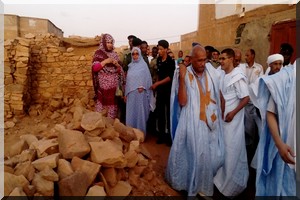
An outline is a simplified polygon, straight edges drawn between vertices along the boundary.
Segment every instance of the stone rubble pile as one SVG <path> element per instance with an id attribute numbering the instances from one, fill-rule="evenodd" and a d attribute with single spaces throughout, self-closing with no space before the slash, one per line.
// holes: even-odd
<path id="1" fill-rule="evenodd" d="M 4 82 L 5 86 L 4 91 L 4 112 L 6 119 L 18 115 L 22 115 L 26 113 L 31 105 L 38 104 L 46 107 L 52 101 L 68 102 L 77 98 L 83 98 L 86 96 L 90 99 L 89 104 L 93 105 L 92 98 L 94 94 L 91 73 L 91 64 L 93 55 L 98 46 L 99 39 L 92 40 L 89 47 L 81 47 L 71 46 L 64 42 L 63 38 L 59 38 L 53 34 L 48 33 L 39 35 L 27 34 L 23 37 L 18 37 L 14 39 L 8 39 L 4 41 Z M 81 41 L 86 41 L 86 39 L 77 38 L 77 42 Z"/>
<path id="2" fill-rule="evenodd" d="M 53 128 L 44 130 L 40 135 L 28 134 L 22 135 L 16 143 L 4 148 L 8 148 L 5 154 L 4 169 L 4 196 L 48 196 L 52 197 L 63 196 L 165 196 L 175 194 L 163 180 L 158 178 L 153 168 L 155 161 L 151 159 L 151 155 L 143 145 L 144 137 L 144 133 L 137 129 L 125 126 L 117 118 L 115 120 L 105 117 L 105 113 L 93 112 L 84 108 L 76 99 L 72 107 L 59 109 L 49 113 L 49 118 L 61 122 L 56 124 Z"/>

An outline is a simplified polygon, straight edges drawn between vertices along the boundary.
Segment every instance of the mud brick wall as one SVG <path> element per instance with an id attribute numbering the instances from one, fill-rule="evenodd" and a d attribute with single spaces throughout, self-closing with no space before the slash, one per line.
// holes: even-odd
<path id="1" fill-rule="evenodd" d="M 57 37 L 53 34 L 43 34 L 39 35 L 27 34 L 24 38 L 18 37 L 14 39 L 5 40 L 4 45 L 4 81 L 5 85 L 4 108 L 4 114 L 6 118 L 16 115 L 21 115 L 25 114 L 32 104 L 39 104 L 45 107 L 51 105 L 62 106 L 69 103 L 75 99 L 84 99 L 88 105 L 93 105 L 93 98 L 94 94 L 91 73 L 91 65 L 92 57 L 97 46 L 87 48 L 83 45 L 80 47 L 74 47 L 64 44 L 63 39 Z"/>

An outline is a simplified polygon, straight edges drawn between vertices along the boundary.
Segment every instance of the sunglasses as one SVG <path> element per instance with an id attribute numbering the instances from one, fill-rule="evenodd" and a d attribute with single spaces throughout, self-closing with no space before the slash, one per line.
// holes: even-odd
<path id="1" fill-rule="evenodd" d="M 219 57 L 219 60 L 225 60 L 229 58 L 223 57 Z"/>

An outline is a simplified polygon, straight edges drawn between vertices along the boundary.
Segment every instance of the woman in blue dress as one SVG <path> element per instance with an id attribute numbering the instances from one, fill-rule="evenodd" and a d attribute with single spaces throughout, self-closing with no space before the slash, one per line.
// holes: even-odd
<path id="1" fill-rule="evenodd" d="M 148 67 L 142 56 L 139 48 L 135 47 L 131 50 L 132 60 L 128 66 L 128 70 L 126 80 L 125 94 L 126 102 L 126 125 L 135 128 L 139 129 L 144 132 L 146 137 L 146 124 L 149 116 L 150 108 L 150 101 L 152 94 L 153 96 L 152 90 L 149 89 L 152 84 L 152 80 L 150 72 Z"/>

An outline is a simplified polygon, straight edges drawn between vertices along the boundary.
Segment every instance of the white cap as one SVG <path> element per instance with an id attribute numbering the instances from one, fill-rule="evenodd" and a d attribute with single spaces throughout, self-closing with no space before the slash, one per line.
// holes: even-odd
<path id="1" fill-rule="evenodd" d="M 280 54 L 273 54 L 269 56 L 267 60 L 267 64 L 269 65 L 275 61 L 278 61 L 279 60 L 283 62 L 284 61 L 284 57 Z"/>

